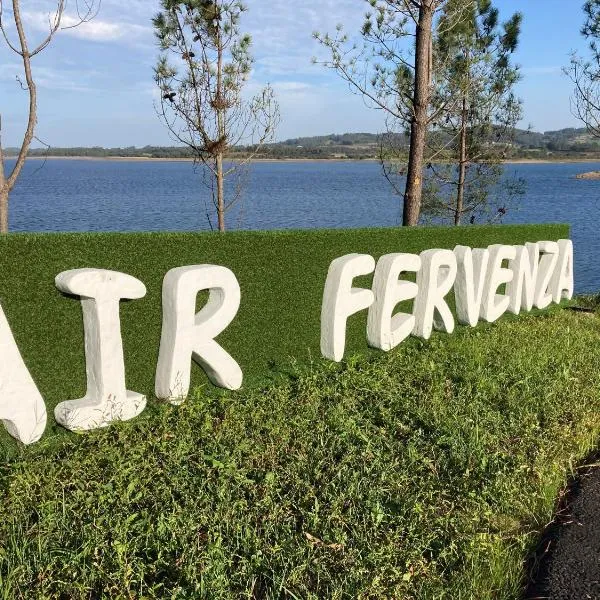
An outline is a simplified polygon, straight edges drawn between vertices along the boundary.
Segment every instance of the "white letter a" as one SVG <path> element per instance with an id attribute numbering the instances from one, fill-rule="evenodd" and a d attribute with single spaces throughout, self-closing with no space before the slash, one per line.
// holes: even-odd
<path id="1" fill-rule="evenodd" d="M 38 389 L 24 363 L 3 310 L 0 305 L 0 419 L 11 436 L 25 444 L 30 444 L 39 440 L 45 429 L 47 418 L 46 407 Z"/>

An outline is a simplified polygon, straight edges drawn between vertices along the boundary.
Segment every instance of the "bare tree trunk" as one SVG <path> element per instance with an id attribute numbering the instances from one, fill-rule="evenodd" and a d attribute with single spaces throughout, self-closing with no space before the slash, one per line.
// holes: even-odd
<path id="1" fill-rule="evenodd" d="M 216 162 L 217 170 L 216 174 L 217 184 L 217 204 L 218 228 L 220 232 L 225 232 L 225 212 L 224 189 L 223 162 L 223 153 L 225 138 L 225 131 L 224 114 L 225 108 L 223 86 L 223 50 L 221 44 L 221 39 L 219 35 L 217 43 L 218 49 L 217 74 L 217 91 L 216 106 L 217 116 L 218 142 L 218 149 L 216 157 Z"/>
<path id="2" fill-rule="evenodd" d="M 8 183 L 5 176 L 4 160 L 4 156 L 2 142 L 2 118 L 0 114 L 0 234 L 8 233 Z"/>
<path id="3" fill-rule="evenodd" d="M 20 49 L 19 53 L 22 58 L 29 99 L 29 110 L 27 127 L 15 165 L 9 177 L 5 178 L 3 164 L 1 173 L 0 186 L 0 234 L 8 234 L 8 203 L 9 193 L 13 188 L 25 162 L 34 134 L 37 118 L 37 91 L 31 70 L 31 58 L 22 22 L 20 10 L 20 0 L 13 0 L 13 15 L 19 39 Z M 0 155 L 0 161 L 4 156 Z"/>
<path id="4" fill-rule="evenodd" d="M 415 83 L 413 99 L 413 116 L 411 124 L 411 134 L 406 186 L 404 197 L 403 225 L 408 226 L 418 225 L 421 204 L 423 167 L 426 135 L 428 126 L 428 108 L 430 100 L 431 88 L 432 30 L 435 5 L 435 0 L 422 0 L 419 10 L 419 17 L 416 32 L 415 57 Z"/>
<path id="5" fill-rule="evenodd" d="M 0 188 L 0 234 L 7 234 L 9 229 L 8 224 L 8 202 L 9 196 L 8 189 L 5 185 Z"/>
<path id="6" fill-rule="evenodd" d="M 454 221 L 454 225 L 460 225 L 464 204 L 464 195 L 466 176 L 467 162 L 468 164 L 467 155 L 467 101 L 463 96 L 462 105 L 461 123 L 460 146 L 459 171 L 458 178 L 458 185 Z"/>
<path id="7" fill-rule="evenodd" d="M 223 164 L 223 152 L 218 152 L 216 159 L 216 169 L 217 191 L 217 206 L 218 228 L 220 232 L 225 232 L 225 224 L 224 215 L 225 211 L 224 200 L 224 187 Z"/>

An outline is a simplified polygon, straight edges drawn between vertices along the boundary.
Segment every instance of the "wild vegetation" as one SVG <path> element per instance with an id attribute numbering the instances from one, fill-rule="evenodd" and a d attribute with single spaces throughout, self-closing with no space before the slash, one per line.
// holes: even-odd
<path id="1" fill-rule="evenodd" d="M 589 56 L 585 57 L 576 53 L 572 54 L 570 66 L 564 70 L 574 83 L 574 92 L 572 100 L 572 111 L 585 125 L 588 131 L 596 138 L 600 137 L 600 90 L 599 86 L 600 66 L 600 2 L 596 0 L 587 0 L 583 6 L 585 20 L 581 33 L 588 43 Z"/>
<path id="2" fill-rule="evenodd" d="M 292 138 L 280 142 L 265 144 L 255 156 L 259 159 L 378 159 L 380 155 L 381 135 L 363 132 Z M 600 158 L 600 141 L 596 139 L 583 128 L 568 128 L 556 131 L 538 132 L 516 129 L 513 136 L 514 140 L 506 152 L 506 159 L 537 159 L 550 160 Z M 113 157 L 138 158 L 193 159 L 193 153 L 185 146 L 151 146 L 137 147 L 131 146 L 126 148 L 81 147 L 59 148 L 34 148 L 29 151 L 29 156 L 41 158 L 47 156 L 70 157 L 109 158 Z M 401 151 L 408 152 L 408 138 L 400 133 L 394 141 L 394 145 Z M 230 149 L 228 154 L 244 156 L 249 154 L 245 146 L 238 146 Z M 13 148 L 6 148 L 6 157 L 15 157 L 17 150 Z M 443 154 L 439 157 L 443 160 L 447 158 Z"/>
<path id="3" fill-rule="evenodd" d="M 454 336 L 435 336 L 427 344 L 414 340 L 383 356 L 350 359 L 340 366 L 315 366 L 292 371 L 290 378 L 266 389 L 218 397 L 206 396 L 201 389 L 182 407 L 157 406 L 150 417 L 83 436 L 72 436 L 59 445 L 41 442 L 0 467 L 0 588 L 5 598 L 193 598 L 222 599 L 255 598 L 381 598 L 518 599 L 527 576 L 523 562 L 552 515 L 555 499 L 569 469 L 595 445 L 600 431 L 600 320 L 558 308 L 549 314 L 508 319 L 482 329 L 462 329 Z"/>
<path id="4" fill-rule="evenodd" d="M 381 137 L 380 159 L 384 173 L 396 194 L 403 198 L 403 225 L 416 225 L 422 214 L 434 215 L 458 225 L 463 217 L 484 212 L 502 174 L 501 162 L 512 142 L 511 136 L 521 116 L 521 103 L 513 90 L 519 78 L 519 71 L 510 58 L 518 46 L 522 16 L 518 12 L 501 24 L 498 11 L 491 0 L 423 0 L 416 2 L 393 0 L 366 0 L 369 7 L 360 34 L 360 43 L 339 25 L 335 35 L 315 33 L 315 37 L 328 52 L 328 57 L 318 62 L 337 73 L 368 106 L 383 112 L 386 118 L 386 134 Z M 408 151 L 403 147 L 401 134 L 408 136 Z"/>
<path id="5" fill-rule="evenodd" d="M 154 383 L 161 333 L 162 281 L 168 270 L 184 265 L 205 264 L 222 265 L 232 270 L 240 283 L 242 294 L 240 309 L 231 325 L 217 339 L 242 367 L 246 389 L 278 377 L 292 357 L 303 363 L 320 360 L 320 312 L 327 270 L 333 259 L 354 252 L 365 252 L 377 257 L 392 252 L 419 252 L 432 247 L 453 248 L 458 244 L 481 248 L 493 243 L 522 244 L 526 241 L 568 237 L 568 227 L 560 225 L 476 227 L 465 228 L 397 228 L 271 232 L 231 232 L 226 236 L 215 236 L 208 233 L 133 233 L 22 235 L 0 237 L 1 304 L 25 361 L 51 413 L 58 402 L 83 396 L 87 387 L 80 302 L 59 293 L 54 282 L 56 275 L 66 270 L 92 266 L 130 274 L 146 284 L 147 294 L 143 299 L 122 303 L 120 311 L 128 389 L 153 397 Z M 347 352 L 366 352 L 366 311 L 349 320 Z M 192 385 L 215 391 L 199 366 L 194 364 Z M 13 439 L 0 426 L 0 451 L 16 448 Z M 48 430 L 49 437 L 66 434 L 60 427 Z M 356 285 L 371 286 L 370 277 L 356 279 Z M 206 296 L 200 295 L 197 306 L 203 306 Z"/>
<path id="6" fill-rule="evenodd" d="M 488 0 L 461 6 L 462 0 L 450 0 L 440 18 L 439 30 L 433 45 L 433 52 L 441 71 L 436 92 L 443 100 L 445 108 L 427 137 L 428 161 L 424 183 L 422 209 L 424 213 L 458 225 L 466 218 L 474 219 L 504 206 L 510 199 L 500 198 L 496 190 L 504 172 L 503 162 L 513 144 L 516 125 L 523 116 L 522 103 L 513 90 L 520 77 L 519 67 L 514 64 L 513 55 L 518 46 L 521 30 L 522 14 L 516 12 L 505 22 L 501 23 L 498 9 Z M 397 172 L 394 163 L 389 167 L 384 159 L 383 165 L 390 181 Z M 452 26 L 455 14 L 460 8 L 463 12 L 460 22 Z M 505 189 L 515 188 L 514 182 L 505 179 L 502 184 Z"/>

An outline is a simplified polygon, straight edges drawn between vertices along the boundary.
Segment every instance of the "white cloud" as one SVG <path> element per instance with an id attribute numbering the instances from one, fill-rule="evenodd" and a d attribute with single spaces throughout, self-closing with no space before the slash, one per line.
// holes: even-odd
<path id="1" fill-rule="evenodd" d="M 241 28 L 251 34 L 253 39 L 253 50 L 256 60 L 256 67 L 263 74 L 272 79 L 292 74 L 316 77 L 323 74 L 323 70 L 310 64 L 312 56 L 319 53 L 320 45 L 311 37 L 314 31 L 333 33 L 340 22 L 351 36 L 358 32 L 368 8 L 367 2 L 359 0 L 305 0 L 300 3 L 287 0 L 271 0 L 267 11 L 263 0 L 248 0 L 248 10 L 241 24 Z"/>
<path id="2" fill-rule="evenodd" d="M 305 82 L 293 81 L 280 81 L 272 85 L 275 91 L 284 92 L 305 92 L 313 90 L 315 88 L 310 84 Z"/>
<path id="3" fill-rule="evenodd" d="M 94 72 L 70 71 L 37 65 L 33 67 L 33 73 L 36 86 L 39 88 L 58 91 L 83 92 L 95 91 L 93 86 L 89 85 L 89 81 L 95 78 L 96 74 Z M 24 82 L 25 79 L 22 68 L 18 63 L 5 63 L 0 66 L 0 81 L 14 82 L 15 86 L 12 91 L 20 91 L 20 86 L 19 81 Z M 9 87 L 6 91 L 10 91 Z"/>
<path id="4" fill-rule="evenodd" d="M 106 79 L 111 76 L 102 70 L 65 68 L 64 63 L 57 67 L 35 63 L 32 67 L 34 80 L 38 89 L 42 90 L 85 93 L 104 93 L 111 88 Z M 14 83 L 14 87 L 7 86 L 3 89 L 7 92 L 21 91 L 20 81 L 25 82 L 22 65 L 17 62 L 0 64 L 0 81 Z M 155 87 L 152 83 L 145 81 L 132 80 L 132 81 L 119 87 L 119 94 L 133 93 L 147 97 L 152 95 Z"/>
<path id="5" fill-rule="evenodd" d="M 152 34 L 151 19 L 160 8 L 159 0 L 102 0 L 100 12 L 90 23 L 60 32 L 51 48 L 36 59 L 35 72 L 40 90 L 40 136 L 50 139 L 54 145 L 77 144 L 143 144 L 156 137 L 161 130 L 152 107 L 153 88 L 151 67 L 159 53 Z M 382 128 L 382 114 L 366 108 L 360 98 L 348 93 L 347 87 L 327 69 L 311 63 L 311 57 L 323 53 L 311 34 L 316 30 L 333 33 L 339 22 L 349 34 L 357 34 L 369 4 L 364 0 L 246 0 L 249 11 L 242 16 L 239 29 L 252 35 L 253 41 L 252 51 L 256 60 L 251 79 L 243 95 L 250 97 L 270 81 L 281 105 L 282 121 L 277 133 L 278 139 L 330 132 L 340 132 L 357 130 L 376 131 Z M 27 25 L 32 37 L 43 39 L 57 0 L 28 0 Z M 0 65 L 0 80 L 13 81 L 15 85 L 1 86 L 14 91 L 0 107 L 4 110 L 23 106 L 15 76 L 20 71 L 17 67 Z M 63 25 L 73 25 L 75 0 L 71 0 Z M 89 128 L 102 132 L 92 137 L 76 132 Z M 99 53 L 96 44 L 100 42 L 108 43 Z M 157 123 L 156 129 L 150 128 L 147 123 Z M 80 128 L 78 123 L 88 123 Z"/>
<path id="6" fill-rule="evenodd" d="M 79 18 L 68 13 L 62 16 L 60 35 L 67 35 L 85 40 L 99 42 L 111 42 L 125 39 L 130 40 L 135 40 L 142 36 L 151 35 L 151 27 L 132 23 L 102 20 L 98 16 L 91 20 L 81 23 Z M 40 11 L 23 11 L 23 18 L 25 23 L 34 29 L 41 32 L 48 32 L 55 18 L 53 14 Z"/>

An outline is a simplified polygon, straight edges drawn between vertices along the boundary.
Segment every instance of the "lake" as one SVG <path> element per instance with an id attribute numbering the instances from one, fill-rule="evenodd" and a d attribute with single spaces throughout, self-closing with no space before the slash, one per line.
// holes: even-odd
<path id="1" fill-rule="evenodd" d="M 12 231 L 113 231 L 206 230 L 210 228 L 206 216 L 208 191 L 190 162 L 74 160 L 52 159 L 44 163 L 38 160 L 29 160 L 11 197 L 10 226 Z M 266 229 L 392 226 L 400 224 L 400 199 L 392 193 L 376 162 L 293 162 L 256 162 L 249 171 L 243 199 L 226 218 L 229 229 Z M 596 265 L 596 250 L 600 233 L 597 222 L 600 215 L 600 181 L 573 179 L 576 173 L 600 169 L 600 163 L 562 163 L 558 164 L 507 164 L 507 174 L 524 178 L 527 185 L 526 194 L 518 200 L 517 210 L 509 210 L 503 223 L 567 222 L 571 225 L 575 251 L 576 292 L 580 293 L 600 290 L 600 270 Z"/>

